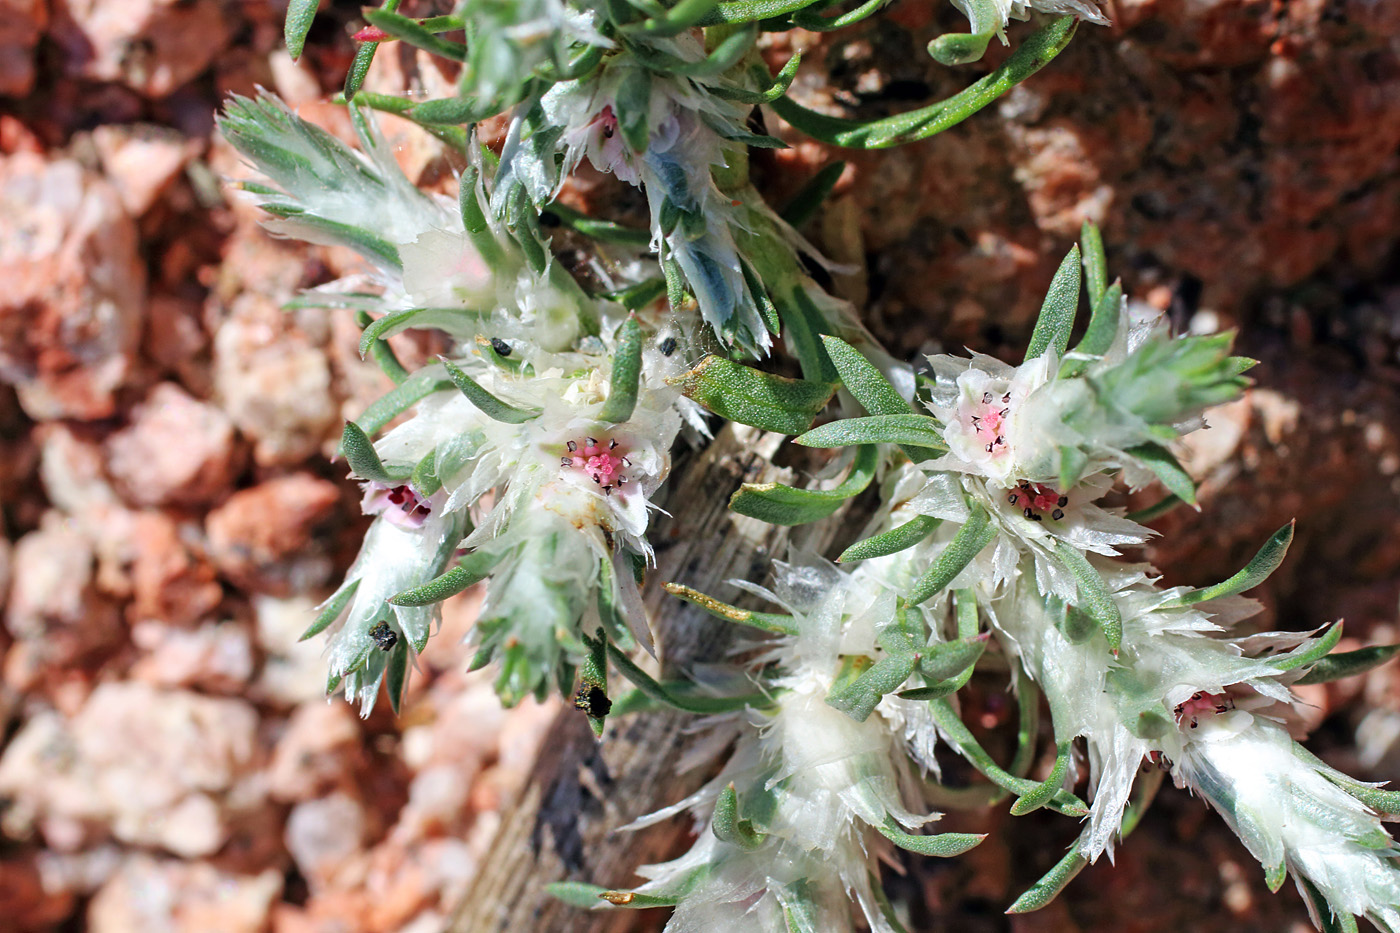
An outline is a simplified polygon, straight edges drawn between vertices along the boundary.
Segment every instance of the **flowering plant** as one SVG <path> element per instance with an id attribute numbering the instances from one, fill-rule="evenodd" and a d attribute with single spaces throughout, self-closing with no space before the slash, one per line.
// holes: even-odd
<path id="1" fill-rule="evenodd" d="M 1230 354 L 1231 335 L 1180 336 L 1109 280 L 1099 231 L 1089 224 L 1053 279 L 1022 363 L 938 354 L 912 366 L 894 359 L 816 279 L 824 260 L 796 229 L 830 190 L 841 168 L 825 171 L 784 211 L 770 208 L 748 178 L 748 148 L 786 145 L 763 131 L 766 114 L 831 145 L 879 149 L 927 137 L 960 122 L 1053 60 L 1082 20 L 1106 21 L 1089 2 L 958 2 L 972 30 L 935 39 L 929 53 L 946 64 L 973 60 L 1030 9 L 1069 14 L 1040 28 L 989 74 L 949 100 L 867 123 L 816 113 L 788 98 L 801 58 L 770 75 L 756 49 L 764 29 L 836 30 L 878 12 L 882 0 L 830 17 L 824 2 L 463 2 L 449 15 L 411 20 L 391 1 L 371 11 L 345 93 L 358 151 L 304 121 L 271 97 L 231 101 L 222 131 L 264 178 L 239 185 L 268 212 L 273 232 L 351 248 L 365 259 L 364 274 L 302 298 L 355 312 L 368 354 L 396 386 L 344 430 L 340 450 L 373 520 L 356 563 L 306 633 L 329 631 L 329 684 L 370 711 L 383 689 L 396 710 L 443 599 L 484 582 L 475 666 L 493 665 L 504 703 L 560 689 L 602 735 L 613 712 L 663 704 L 696 713 L 730 755 L 704 789 L 641 822 L 692 812 L 700 832 L 689 854 L 638 870 L 647 882 L 631 892 L 561 881 L 552 892 L 580 906 L 674 906 L 668 930 L 901 930 L 900 912 L 880 887 L 878 858 L 891 847 L 948 858 L 978 845 L 981 835 L 923 832 L 946 803 L 970 798 L 940 783 L 940 744 L 983 775 L 978 806 L 1014 796 L 1013 816 L 1047 808 L 1084 820 L 1077 845 L 1009 910 L 1034 911 L 1134 828 L 1165 775 L 1206 799 L 1242 838 L 1275 889 L 1291 873 L 1322 929 L 1354 929 L 1357 915 L 1392 933 L 1400 929 L 1400 864 L 1380 819 L 1400 813 L 1397 793 L 1352 780 L 1312 757 L 1294 741 L 1296 686 L 1354 674 L 1391 657 L 1394 645 L 1335 655 L 1341 625 L 1313 633 L 1236 634 L 1256 606 L 1243 596 L 1282 562 L 1293 528 L 1280 529 L 1242 571 L 1209 588 L 1162 587 L 1156 570 L 1123 554 L 1154 534 L 1145 524 L 1176 505 L 1196 505 L 1196 487 L 1172 450 L 1215 406 L 1239 396 L 1252 361 Z M 745 579 L 733 583 L 782 611 L 740 609 L 672 580 L 665 589 L 755 636 L 727 671 L 663 684 L 643 670 L 655 640 L 639 593 L 653 552 L 647 534 L 678 443 L 704 444 L 717 416 L 841 452 L 812 487 L 745 483 L 729 501 L 734 512 L 784 526 L 828 520 L 878 481 L 878 504 L 863 537 L 832 562 L 799 551 L 772 566 L 772 590 Z M 398 171 L 369 114 L 375 108 L 408 117 L 457 150 L 461 167 L 457 199 L 422 194 Z M 376 47 L 397 40 L 460 63 L 457 95 L 418 103 L 362 90 Z M 1017 754 L 1001 767 L 962 720 L 959 695 L 980 663 L 1008 670 L 1023 717 Z M 648 230 L 586 216 L 555 200 L 585 161 L 646 195 Z M 591 238 L 611 256 L 603 287 L 566 269 L 545 231 L 557 225 Z M 445 332 L 451 351 L 409 373 L 386 341 L 411 327 Z M 1050 710 L 1055 759 L 1047 774 L 1032 779 L 1041 696 Z M 1128 514 L 1112 495 L 1160 483 L 1167 493 L 1154 507 Z M 504 111 L 508 128 L 498 152 L 480 146 L 473 124 Z M 287 42 L 298 53 L 316 5 L 293 0 Z M 780 354 L 791 357 L 801 378 L 778 374 Z"/>

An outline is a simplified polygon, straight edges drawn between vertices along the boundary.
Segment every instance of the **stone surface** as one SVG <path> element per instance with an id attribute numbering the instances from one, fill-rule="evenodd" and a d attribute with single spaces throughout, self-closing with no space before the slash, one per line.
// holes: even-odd
<path id="1" fill-rule="evenodd" d="M 35 77 L 34 49 L 48 24 L 50 10 L 46 0 L 0 0 L 0 96 L 23 96 L 33 90 Z"/>
<path id="2" fill-rule="evenodd" d="M 118 81 L 149 97 L 164 97 L 205 70 L 231 38 L 230 22 L 223 5 L 213 0 L 180 3 L 173 0 L 67 0 L 57 5 L 52 35 L 63 55 L 65 68 L 70 75 L 96 81 Z"/>
<path id="3" fill-rule="evenodd" d="M 226 873 L 207 863 L 185 863 L 135 856 L 124 863 L 116 875 L 99 891 L 87 910 L 88 930 L 97 933 L 264 933 L 272 906 L 282 889 L 282 877 L 273 869 L 251 876 Z"/>
<path id="4" fill-rule="evenodd" d="M 145 272 L 137 254 L 137 231 L 113 186 L 70 160 L 48 162 L 29 152 L 0 157 L 0 214 L 7 218 L 7 232 L 0 240 L 0 275 L 8 285 L 0 295 L 0 378 L 16 385 L 24 411 L 35 420 L 107 418 L 116 413 L 116 393 L 130 376 L 145 293 Z"/>
<path id="5" fill-rule="evenodd" d="M 211 556 L 220 573 L 240 586 L 258 592 L 286 595 L 306 591 L 327 581 L 332 566 L 323 546 L 318 546 L 318 533 L 334 522 L 341 495 L 338 486 L 302 472 L 268 481 L 236 493 L 208 516 L 207 529 Z"/>
<path id="6" fill-rule="evenodd" d="M 140 506 L 174 505 L 187 506 L 216 503 L 226 496 L 240 467 L 240 452 L 232 422 L 221 408 L 196 400 L 177 384 L 162 383 L 154 387 L 134 412 L 129 426 L 108 439 L 108 470 L 126 500 Z"/>

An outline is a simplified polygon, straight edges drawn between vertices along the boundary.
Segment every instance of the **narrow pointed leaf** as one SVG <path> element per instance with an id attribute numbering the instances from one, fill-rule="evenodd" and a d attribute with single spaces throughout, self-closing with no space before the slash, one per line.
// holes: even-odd
<path id="1" fill-rule="evenodd" d="M 390 598 L 390 604 L 407 607 L 418 607 L 432 605 L 459 593 L 486 578 L 504 556 L 500 554 L 478 550 L 461 559 L 458 564 L 429 582 L 402 592 Z"/>
<path id="2" fill-rule="evenodd" d="M 900 655 L 892 654 L 884 657 L 849 683 L 833 690 L 826 698 L 827 705 L 843 712 L 858 722 L 864 722 L 885 695 L 896 691 L 908 680 L 918 661 L 912 653 Z"/>
<path id="3" fill-rule="evenodd" d="M 845 479 L 838 485 L 829 489 L 801 489 L 776 483 L 744 484 L 731 497 L 730 508 L 737 513 L 773 524 L 791 526 L 809 523 L 829 516 L 850 498 L 865 490 L 872 480 L 879 462 L 879 449 L 871 444 L 857 447 L 855 458 Z"/>
<path id="4" fill-rule="evenodd" d="M 1103 356 L 1111 347 L 1116 337 L 1121 315 L 1123 292 L 1121 281 L 1115 281 L 1094 304 L 1089 324 L 1080 342 L 1075 348 L 1075 352 L 1091 356 Z"/>
<path id="5" fill-rule="evenodd" d="M 1081 240 L 1084 268 L 1086 276 L 1090 307 L 1096 307 L 1108 286 L 1107 263 L 1101 234 L 1099 228 L 1091 222 L 1085 220 L 1081 230 Z"/>
<path id="6" fill-rule="evenodd" d="M 294 60 L 301 57 L 307 36 L 313 22 L 318 5 L 318 0 L 291 0 L 288 4 L 284 29 L 284 36 L 288 52 Z"/>
<path id="7" fill-rule="evenodd" d="M 1041 808 L 1046 804 L 1063 783 L 1071 759 L 1072 747 L 1071 743 L 1064 743 L 1058 749 L 1055 763 L 1049 776 L 1033 790 L 1020 796 L 1011 807 L 1010 812 L 1012 816 L 1022 816 Z"/>
<path id="8" fill-rule="evenodd" d="M 541 221 L 550 224 L 555 223 L 598 241 L 645 248 L 650 244 L 651 232 L 643 228 L 629 227 L 583 214 L 561 203 L 555 202 L 546 206 L 541 213 Z"/>
<path id="9" fill-rule="evenodd" d="M 751 821 L 742 819 L 739 814 L 737 794 L 732 781 L 720 793 L 716 801 L 711 826 L 716 837 L 722 841 L 749 850 L 760 847 L 767 835 L 755 830 Z"/>
<path id="10" fill-rule="evenodd" d="M 940 681 L 957 676 L 976 663 L 987 647 L 987 636 L 976 636 L 929 646 L 922 651 L 918 666 L 923 676 L 931 681 Z"/>
<path id="11" fill-rule="evenodd" d="M 686 396 L 693 399 L 711 411 L 729 420 L 788 435 L 802 434 L 834 394 L 835 383 L 820 383 L 769 374 L 711 354 L 677 380 Z"/>
<path id="12" fill-rule="evenodd" d="M 978 845 L 986 838 L 986 834 L 947 833 L 935 835 L 917 835 L 905 832 L 893 818 L 887 817 L 885 823 L 877 828 L 887 838 L 901 848 L 914 853 L 934 857 L 954 857 L 965 853 Z"/>
<path id="13" fill-rule="evenodd" d="M 939 556 L 934 565 L 916 583 L 908 598 L 910 606 L 922 603 L 945 589 L 962 571 L 995 537 L 996 531 L 986 510 L 979 506 L 975 506 L 968 519 L 961 527 L 954 538 Z"/>
<path id="14" fill-rule="evenodd" d="M 1340 640 L 1343 628 L 1342 622 L 1338 621 L 1324 635 L 1288 654 L 1275 658 L 1269 659 L 1269 663 L 1279 669 L 1286 671 L 1308 666 L 1324 659 Z"/>
<path id="15" fill-rule="evenodd" d="M 619 329 L 618 346 L 613 362 L 609 395 L 599 415 L 599 420 L 616 424 L 625 422 L 631 417 L 636 405 L 640 375 L 643 334 L 640 325 L 634 317 L 629 316 Z"/>
<path id="16" fill-rule="evenodd" d="M 886 556 L 916 545 L 925 539 L 941 524 L 941 520 L 930 516 L 920 515 L 893 529 L 852 544 L 837 558 L 838 562 L 848 562 Z"/>
<path id="17" fill-rule="evenodd" d="M 757 612 L 739 608 L 723 602 L 686 586 L 668 582 L 662 586 L 670 594 L 696 605 L 717 618 L 774 633 L 791 635 L 797 633 L 797 626 L 792 616 L 780 614 Z"/>
<path id="18" fill-rule="evenodd" d="M 762 708 L 770 704 L 768 698 L 761 694 L 740 696 L 718 697 L 693 693 L 688 689 L 679 689 L 682 685 L 661 683 L 650 676 L 617 647 L 609 643 L 607 647 L 609 658 L 621 674 L 646 695 L 668 706 L 687 712 L 704 714 L 732 711 L 749 707 Z"/>
<path id="19" fill-rule="evenodd" d="M 1086 612 L 1098 624 L 1106 639 L 1111 651 L 1116 655 L 1120 649 L 1123 633 L 1123 621 L 1121 613 L 1101 575 L 1089 562 L 1083 552 L 1065 543 L 1061 543 L 1054 549 L 1061 562 L 1075 576 L 1078 586 L 1080 603 L 1079 608 Z"/>
<path id="20" fill-rule="evenodd" d="M 880 370 L 850 344 L 837 337 L 823 334 L 822 342 L 845 387 L 871 416 L 906 414 L 915 412 L 913 406 L 901 396 Z"/>
<path id="21" fill-rule="evenodd" d="M 316 618 L 298 640 L 304 641 L 320 633 L 332 624 L 341 614 L 352 600 L 360 582 L 357 578 L 344 585 L 331 596 L 321 608 Z"/>
<path id="22" fill-rule="evenodd" d="M 809 431 L 793 440 L 800 445 L 818 448 L 830 448 L 860 444 L 891 443 L 938 451 L 946 451 L 940 423 L 930 416 L 910 413 L 849 418 L 830 422 Z"/>
<path id="23" fill-rule="evenodd" d="M 805 108 L 786 97 L 775 100 L 771 106 L 775 112 L 799 131 L 830 144 L 853 148 L 874 149 L 887 148 L 927 138 L 961 122 L 991 103 L 1047 64 L 1067 46 L 1075 30 L 1075 17 L 1063 17 L 1026 38 L 1005 63 L 963 91 L 935 104 L 910 112 L 872 121 L 860 121 L 834 117 Z"/>
<path id="24" fill-rule="evenodd" d="M 1400 644 L 1368 647 L 1349 652 L 1330 654 L 1316 662 L 1308 672 L 1295 683 L 1302 684 L 1312 684 L 1325 683 L 1365 673 L 1393 659 L 1400 651 Z"/>
<path id="25" fill-rule="evenodd" d="M 1053 348 L 1056 358 L 1062 357 L 1067 347 L 1077 312 L 1081 280 L 1079 247 L 1074 246 L 1062 262 L 1051 283 L 1032 334 L 1025 360 L 1037 359 L 1045 354 L 1048 349 Z"/>
<path id="26" fill-rule="evenodd" d="M 1169 605 L 1183 606 L 1196 604 L 1249 590 L 1263 582 L 1283 561 L 1294 534 L 1294 523 L 1290 522 L 1274 533 L 1242 570 L 1218 584 L 1184 594 Z"/>
<path id="27" fill-rule="evenodd" d="M 1197 504 L 1196 491 L 1194 481 L 1170 450 L 1154 443 L 1146 443 L 1126 450 L 1125 452 L 1143 463 L 1156 475 L 1166 489 L 1174 495 L 1177 500 L 1193 506 Z"/>
<path id="28" fill-rule="evenodd" d="M 1133 522 L 1143 524 L 1150 522 L 1172 511 L 1185 502 L 1178 496 L 1173 493 L 1153 504 L 1142 509 L 1128 512 L 1124 517 Z"/>
<path id="29" fill-rule="evenodd" d="M 375 342 L 385 340 L 394 335 L 413 328 L 440 329 L 456 334 L 464 334 L 484 320 L 485 314 L 462 308 L 437 308 L 425 307 L 405 309 L 385 314 L 364 326 L 359 346 L 361 356 L 367 355 Z"/>
<path id="30" fill-rule="evenodd" d="M 461 43 L 446 40 L 432 32 L 417 21 L 386 9 L 366 9 L 363 14 L 367 22 L 388 34 L 429 53 L 460 62 L 467 61 L 467 47 Z"/>
<path id="31" fill-rule="evenodd" d="M 409 476 L 409 470 L 390 472 L 385 466 L 376 452 L 368 435 L 355 422 L 347 422 L 342 435 L 341 448 L 352 471 L 359 478 L 387 485 L 397 485 Z"/>
<path id="32" fill-rule="evenodd" d="M 442 362 L 454 384 L 482 413 L 495 420 L 505 423 L 518 424 L 526 422 L 538 417 L 540 412 L 534 409 L 521 409 L 504 402 L 483 388 L 461 369 L 443 357 Z"/>
<path id="33" fill-rule="evenodd" d="M 397 716 L 400 712 L 402 700 L 408 682 L 409 647 L 407 639 L 399 638 L 393 647 L 386 665 L 387 690 L 392 712 Z"/>

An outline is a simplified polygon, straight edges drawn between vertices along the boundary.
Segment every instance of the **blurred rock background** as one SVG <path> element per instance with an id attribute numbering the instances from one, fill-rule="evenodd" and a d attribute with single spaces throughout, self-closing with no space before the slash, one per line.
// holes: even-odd
<path id="1" fill-rule="evenodd" d="M 222 184 L 246 173 L 212 127 L 223 98 L 266 86 L 333 131 L 345 130 L 342 113 L 326 102 L 351 60 L 357 5 L 324 7 L 301 64 L 281 50 L 281 6 L 246 0 L 0 0 L 0 570 L 0 928 L 22 931 L 436 933 L 468 883 L 556 705 L 500 711 L 485 679 L 464 673 L 474 594 L 451 603 L 398 721 L 382 709 L 363 723 L 344 704 L 323 702 L 320 645 L 296 643 L 313 607 L 351 560 L 364 527 L 355 490 L 329 457 L 341 427 L 389 384 L 356 354 L 357 330 L 345 314 L 282 307 L 299 290 L 356 269 L 349 254 L 270 239 Z M 807 231 L 831 255 L 860 269 L 832 282 L 903 353 L 965 347 L 1011 355 L 1023 344 L 1047 281 L 1086 217 L 1104 225 L 1111 265 L 1135 297 L 1165 309 L 1182 329 L 1239 329 L 1239 351 L 1262 360 L 1248 398 L 1214 413 L 1187 458 L 1206 491 L 1204 511 L 1163 518 L 1164 542 L 1146 550 L 1174 582 L 1207 582 L 1231 572 L 1278 525 L 1299 519 L 1295 551 L 1264 592 L 1267 625 L 1303 630 L 1345 616 L 1349 645 L 1400 640 L 1400 440 L 1400 6 L 1367 0 L 1119 0 L 1106 4 L 1113 28 L 1086 27 L 1057 62 L 983 114 L 935 140 L 887 152 L 837 154 L 809 142 L 755 159 L 755 176 L 779 204 L 833 156 L 851 162 L 833 200 Z M 925 931 L 1276 931 L 1308 928 L 1295 894 L 1268 895 L 1259 868 L 1201 803 L 1169 790 L 1113 865 L 1094 866 L 1048 911 L 1012 920 L 1000 912 L 1073 838 L 1063 819 L 988 817 L 999 833 L 964 859 L 912 861 L 891 882 Z M 848 116 L 885 115 L 955 91 L 989 65 L 941 70 L 921 50 L 931 36 L 965 26 L 942 0 L 897 0 L 879 17 L 839 34 L 773 36 L 766 54 L 806 53 L 796 92 L 802 102 Z M 1363 779 L 1400 779 L 1400 670 L 1312 689 L 1315 750 Z M 426 186 L 450 180 L 451 162 L 435 144 L 390 122 L 403 168 Z M 434 65 L 385 45 L 371 87 L 444 89 Z M 639 208 L 633 192 L 587 178 L 574 196 L 624 219 Z M 1007 715 L 991 682 L 975 718 L 993 746 Z M 409 364 L 436 350 L 429 336 L 396 345 Z"/>

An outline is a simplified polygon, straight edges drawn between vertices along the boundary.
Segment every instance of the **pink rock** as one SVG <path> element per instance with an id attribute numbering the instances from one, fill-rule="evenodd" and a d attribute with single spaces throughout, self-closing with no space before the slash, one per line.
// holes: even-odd
<path id="1" fill-rule="evenodd" d="M 59 819 L 85 822 L 101 827 L 124 843 L 162 847 L 187 858 L 214 853 L 223 845 L 231 813 L 261 806 L 261 798 L 241 784 L 258 764 L 256 749 L 257 713 L 242 700 L 210 698 L 183 691 L 159 690 L 143 683 L 101 683 L 71 720 L 50 711 L 31 716 L 0 757 L 0 792 L 14 800 L 13 813 L 6 813 L 6 830 L 12 832 L 36 821 Z"/>
<path id="2" fill-rule="evenodd" d="M 214 567 L 188 545 L 188 540 L 199 533 L 190 523 L 182 526 L 167 514 L 156 512 L 130 513 L 129 535 L 121 540 L 125 545 L 120 555 L 129 580 L 132 599 L 126 610 L 127 619 L 134 623 L 146 620 L 156 620 L 174 625 L 188 625 L 200 620 L 217 607 L 223 598 L 222 588 L 216 578 Z"/>
<path id="3" fill-rule="evenodd" d="M 180 931 L 207 933 L 262 933 L 267 927 L 272 906 L 281 894 L 283 880 L 274 868 L 255 875 L 238 875 L 222 871 L 206 863 L 183 863 L 136 855 L 128 859 L 92 900 L 87 916 L 90 933 L 162 933 Z"/>
<path id="4" fill-rule="evenodd" d="M 124 498 L 136 505 L 152 506 L 161 505 L 191 506 L 215 503 L 225 497 L 242 465 L 234 425 L 220 408 L 196 400 L 175 383 L 159 383 L 134 411 L 130 424 L 108 440 L 108 470 Z"/>
<path id="5" fill-rule="evenodd" d="M 308 333 L 310 326 L 299 326 L 297 317 L 286 313 L 272 300 L 253 294 L 243 294 L 233 302 L 229 316 L 219 327 L 214 338 L 214 382 L 220 403 L 242 433 L 254 442 L 254 459 L 261 465 L 295 464 L 316 452 L 338 424 L 338 414 L 331 391 L 331 374 L 324 350 L 325 334 Z M 308 316 L 304 323 L 312 325 L 316 316 Z"/>
<path id="6" fill-rule="evenodd" d="M 327 797 L 303 802 L 294 807 L 288 817 L 285 835 L 286 846 L 301 873 L 314 889 L 324 886 L 343 865 L 360 853 L 365 831 L 365 815 L 363 807 L 357 799 L 345 793 L 336 793 Z"/>
<path id="7" fill-rule="evenodd" d="M 151 124 L 102 125 L 92 132 L 104 173 L 115 186 L 128 213 L 133 217 L 141 217 L 199 150 L 199 144 L 170 129 Z"/>
<path id="8" fill-rule="evenodd" d="M 173 687 L 192 687 L 205 692 L 238 693 L 253 674 L 254 658 L 247 627 L 237 622 L 206 624 L 192 631 L 152 622 L 144 622 L 133 627 L 132 640 L 136 646 L 146 652 L 131 669 L 130 677 L 158 686 Z"/>
<path id="9" fill-rule="evenodd" d="M 137 252 L 137 232 L 114 187 L 67 159 L 46 164 L 40 156 L 22 152 L 0 159 L 0 216 L 6 217 L 7 236 L 0 240 L 0 276 L 7 285 L 0 297 L 0 378 L 16 384 L 23 409 L 35 420 L 107 418 L 115 413 L 115 392 L 129 380 L 145 294 L 145 270 Z"/>
<path id="10" fill-rule="evenodd" d="M 224 5 L 208 2 L 180 3 L 175 0 L 67 0 L 57 6 L 52 34 L 63 54 L 69 75 L 99 81 L 119 81 L 151 98 L 164 97 L 205 70 L 229 41 L 234 22 Z"/>
<path id="11" fill-rule="evenodd" d="M 365 762 L 360 723 L 348 704 L 319 700 L 304 704 L 295 710 L 275 748 L 267 777 L 269 795 L 278 801 L 291 802 L 308 800 L 336 786 L 349 784 Z"/>
<path id="12" fill-rule="evenodd" d="M 31 650 L 29 674 L 37 674 L 40 668 L 71 667 L 112 648 L 124 636 L 116 606 L 101 596 L 94 585 L 95 553 L 91 542 L 58 513 L 47 512 L 39 529 L 19 539 L 13 554 L 13 582 L 4 623 L 12 636 Z M 16 683 L 11 686 L 24 687 L 28 684 Z"/>
<path id="13" fill-rule="evenodd" d="M 302 472 L 268 481 L 236 493 L 209 515 L 206 524 L 211 557 L 221 573 L 239 586 L 259 592 L 283 595 L 306 591 L 322 584 L 330 575 L 331 563 L 324 549 L 316 546 L 317 532 L 336 516 L 341 494 L 337 485 Z"/>
<path id="14" fill-rule="evenodd" d="M 48 8 L 45 0 L 0 0 L 0 96 L 24 96 L 33 89 L 35 73 L 34 48 L 48 23 Z"/>

